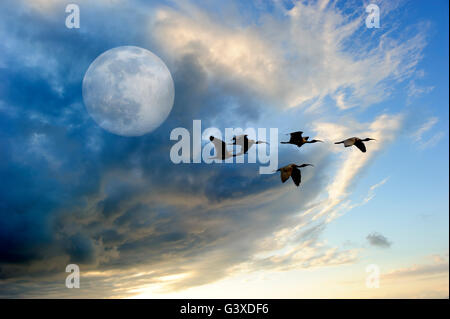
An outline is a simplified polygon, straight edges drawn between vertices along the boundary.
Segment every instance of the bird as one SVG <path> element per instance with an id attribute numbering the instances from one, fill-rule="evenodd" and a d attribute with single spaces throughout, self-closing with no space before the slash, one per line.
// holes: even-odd
<path id="1" fill-rule="evenodd" d="M 301 131 L 296 131 L 298 132 L 287 133 L 290 134 L 290 140 L 286 142 L 279 142 L 282 144 L 292 144 L 297 146 L 300 147 L 305 144 L 308 143 L 310 143 L 323 142 L 323 141 L 315 139 L 311 140 L 309 140 L 309 136 L 304 137 L 302 136 L 303 132 Z"/>
<path id="2" fill-rule="evenodd" d="M 366 147 L 364 143 L 363 142 L 371 141 L 376 139 L 370 138 L 361 139 L 357 137 L 352 137 L 350 138 L 349 138 L 339 142 L 335 142 L 335 144 L 339 144 L 344 143 L 345 148 L 346 147 L 355 146 L 359 149 L 364 153 L 366 152 Z"/>
<path id="3" fill-rule="evenodd" d="M 230 153 L 226 148 L 226 143 L 220 139 L 217 138 L 213 136 L 208 137 L 213 144 L 214 144 L 215 152 L 215 156 L 210 158 L 211 159 L 219 159 L 223 160 L 231 157 L 235 157 L 236 155 L 237 154 Z"/>
<path id="4" fill-rule="evenodd" d="M 246 134 L 244 135 L 233 136 L 232 140 L 233 142 L 228 144 L 231 145 L 240 145 L 241 149 L 240 153 L 236 154 L 239 155 L 246 154 L 251 147 L 256 144 L 270 144 L 264 141 L 257 141 L 250 139 L 248 139 L 248 135 Z"/>
<path id="5" fill-rule="evenodd" d="M 282 183 L 283 183 L 291 177 L 294 183 L 297 187 L 300 185 L 301 181 L 301 171 L 298 169 L 300 168 L 308 166 L 315 166 L 311 164 L 303 164 L 299 165 L 295 164 L 289 164 L 276 170 L 276 172 L 280 171 L 281 173 L 281 179 Z"/>

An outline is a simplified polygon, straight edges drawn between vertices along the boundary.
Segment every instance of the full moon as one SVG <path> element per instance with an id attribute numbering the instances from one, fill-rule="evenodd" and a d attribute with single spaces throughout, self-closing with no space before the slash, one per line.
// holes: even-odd
<path id="1" fill-rule="evenodd" d="M 163 123 L 171 111 L 174 100 L 174 84 L 169 70 L 160 58 L 148 50 L 132 46 L 122 46 L 105 51 L 92 62 L 85 74 L 82 85 L 83 99 L 88 112 L 100 127 L 112 133 L 124 136 L 141 136 L 154 130 Z"/>

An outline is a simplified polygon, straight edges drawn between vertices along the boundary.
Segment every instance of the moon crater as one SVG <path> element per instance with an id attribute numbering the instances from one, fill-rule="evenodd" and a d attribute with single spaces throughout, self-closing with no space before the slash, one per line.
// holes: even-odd
<path id="1" fill-rule="evenodd" d="M 92 62 L 85 74 L 82 86 L 83 99 L 88 112 L 100 127 L 112 133 L 124 136 L 141 136 L 154 130 L 163 123 L 171 111 L 174 100 L 174 84 L 169 70 L 162 60 L 150 51 L 142 48 L 131 46 L 121 46 L 104 52 Z"/>

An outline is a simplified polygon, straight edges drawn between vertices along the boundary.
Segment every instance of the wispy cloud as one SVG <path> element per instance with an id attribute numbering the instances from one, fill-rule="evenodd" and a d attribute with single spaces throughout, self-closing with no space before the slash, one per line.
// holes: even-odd
<path id="1" fill-rule="evenodd" d="M 412 266 L 408 267 L 401 268 L 389 271 L 389 272 L 382 276 L 384 279 L 391 280 L 400 280 L 406 278 L 419 278 L 435 276 L 442 276 L 448 278 L 449 272 L 449 264 L 447 259 L 440 255 L 437 255 L 441 258 L 437 259 L 436 260 L 436 256 L 433 256 L 434 262 L 430 263 L 426 263 L 416 264 Z"/>
<path id="2" fill-rule="evenodd" d="M 416 132 L 412 135 L 414 142 L 418 144 L 419 148 L 423 150 L 424 149 L 430 148 L 434 146 L 445 136 L 444 132 L 437 132 L 427 139 L 424 136 L 435 127 L 439 120 L 437 117 L 431 117 L 425 121 Z"/>
<path id="3" fill-rule="evenodd" d="M 344 211 L 354 186 L 372 160 L 394 140 L 403 122 L 403 115 L 386 112 L 362 122 L 351 116 L 341 116 L 344 111 L 359 106 L 367 106 L 385 99 L 393 86 L 414 71 L 426 42 L 423 32 L 397 39 L 384 32 L 375 46 L 367 46 L 363 18 L 358 12 L 348 15 L 334 4 L 325 1 L 309 4 L 298 2 L 290 9 L 277 5 L 270 15 L 266 12 L 250 23 L 238 9 L 225 16 L 184 1 L 171 2 L 170 6 L 143 7 L 139 16 L 123 1 L 117 1 L 105 12 L 100 4 L 82 0 L 82 29 L 68 37 L 61 21 L 60 1 L 19 2 L 29 9 L 2 6 L 0 22 L 9 27 L 0 29 L 6 40 L 1 45 L 6 57 L 0 64 L 8 66 L 4 84 L 8 92 L 0 102 L 0 111 L 8 116 L 12 128 L 0 141 L 6 152 L 0 164 L 3 181 L 0 194 L 2 204 L 0 230 L 0 293 L 4 296 L 129 296 L 152 284 L 167 292 L 211 283 L 241 271 L 306 269 L 355 263 L 359 252 L 330 245 L 321 237 L 327 224 Z M 158 131 L 138 139 L 127 139 L 103 132 L 86 116 L 79 90 L 79 82 L 90 61 L 107 48 L 133 42 L 158 52 L 171 68 L 176 86 L 175 104 L 168 120 Z M 279 183 L 279 176 L 259 176 L 252 166 L 174 165 L 168 161 L 169 133 L 174 126 L 190 127 L 193 117 L 222 126 L 261 121 L 267 126 L 291 121 L 295 127 L 308 127 L 328 143 L 304 152 L 305 159 L 314 159 L 315 169 L 304 170 L 301 188 Z M 88 278 L 79 292 L 69 291 L 62 286 L 65 266 L 72 260 L 78 260 Z M 368 152 L 364 154 L 354 148 L 346 149 L 331 142 L 355 135 L 378 139 L 367 144 Z M 324 117 L 311 112 L 306 117 L 303 106 L 324 112 L 327 99 L 335 102 Z M 9 11 L 26 15 L 23 20 L 15 19 Z M 376 189 L 384 180 L 369 189 L 368 199 Z M 255 116 L 275 111 L 272 117 Z"/>
<path id="4" fill-rule="evenodd" d="M 378 183 L 371 186 L 366 197 L 364 199 L 362 203 L 362 205 L 366 204 L 367 203 L 375 197 L 375 190 L 385 184 L 389 179 L 389 177 L 387 177 Z"/>
<path id="5" fill-rule="evenodd" d="M 429 86 L 422 86 L 418 85 L 415 81 L 411 80 L 409 83 L 408 89 L 408 93 L 409 97 L 418 97 L 431 92 L 434 88 L 435 87 Z"/>
<path id="6" fill-rule="evenodd" d="M 354 147 L 345 150 L 335 147 L 336 151 L 340 149 L 342 153 L 339 160 L 340 164 L 337 168 L 335 177 L 331 183 L 327 187 L 328 198 L 320 207 L 315 218 L 329 213 L 328 220 L 330 221 L 340 215 L 338 205 L 345 203 L 339 208 L 347 209 L 349 204 L 343 201 L 349 196 L 349 188 L 358 177 L 359 173 L 382 148 L 392 142 L 401 127 L 403 116 L 401 115 L 392 116 L 386 115 L 381 115 L 370 124 L 356 123 L 352 123 L 348 125 L 342 125 L 331 123 L 325 123 L 319 122 L 315 124 L 315 129 L 320 136 L 328 136 L 335 141 L 341 140 L 351 136 L 358 135 L 361 137 L 371 137 L 377 140 L 367 143 L 367 147 L 371 151 L 364 154 Z"/>
<path id="7" fill-rule="evenodd" d="M 281 9 L 284 13 L 277 18 L 267 15 L 263 16 L 257 24 L 249 24 L 238 15 L 230 17 L 211 16 L 197 6 L 183 2 L 177 9 L 162 8 L 157 11 L 149 27 L 152 36 L 172 59 L 179 59 L 186 55 L 193 54 L 199 58 L 199 63 L 215 81 L 240 81 L 258 94 L 266 96 L 282 106 L 297 106 L 317 100 L 321 101 L 328 96 L 334 99 L 338 108 L 346 109 L 358 106 L 366 107 L 387 97 L 389 90 L 388 80 L 401 81 L 412 73 L 421 57 L 421 52 L 426 43 L 423 31 L 400 42 L 390 38 L 388 32 L 379 37 L 379 46 L 371 47 L 357 41 L 364 30 L 363 22 L 365 15 L 346 15 L 333 4 L 326 2 L 306 3 L 298 2 L 290 9 Z M 346 46 L 347 41 L 352 41 L 352 46 Z"/>

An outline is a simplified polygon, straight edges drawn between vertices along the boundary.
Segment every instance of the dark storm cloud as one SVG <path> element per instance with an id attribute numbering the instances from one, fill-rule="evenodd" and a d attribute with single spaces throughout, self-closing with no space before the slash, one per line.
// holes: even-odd
<path id="1" fill-rule="evenodd" d="M 95 257 L 94 252 L 94 248 L 91 240 L 85 236 L 81 234 L 75 234 L 67 239 L 66 244 L 65 250 L 70 256 L 70 262 L 77 263 L 88 263 L 93 261 Z"/>
<path id="2" fill-rule="evenodd" d="M 263 114 L 261 106 L 265 104 L 239 84 L 211 82 L 194 54 L 186 55 L 171 64 L 176 94 L 173 110 L 166 122 L 151 134 L 134 138 L 120 137 L 101 130 L 85 112 L 81 95 L 81 80 L 90 62 L 102 52 L 112 47 L 131 43 L 159 52 L 146 37 L 144 15 L 135 15 L 136 11 L 113 9 L 100 12 L 97 8 L 83 9 L 83 26 L 79 32 L 61 27 L 61 20 L 27 11 L 22 12 L 20 1 L 0 4 L 1 28 L 8 28 L 8 38 L 15 45 L 2 51 L 0 102 L 14 113 L 0 112 L 0 146 L 2 151 L 0 165 L 0 279 L 0 296 L 60 296 L 66 265 L 71 262 L 80 264 L 84 270 L 116 270 L 118 283 L 127 282 L 119 273 L 123 270 L 142 267 L 153 269 L 156 273 L 136 279 L 135 283 L 152 283 L 158 276 L 190 271 L 191 277 L 174 285 L 176 289 L 210 282 L 222 278 L 232 266 L 248 260 L 260 243 L 260 239 L 289 223 L 289 216 L 304 209 L 324 183 L 319 173 L 303 172 L 308 187 L 295 188 L 291 182 L 281 186 L 278 175 L 259 175 L 257 164 L 235 165 L 175 165 L 170 162 L 169 151 L 173 143 L 169 138 L 171 128 L 180 127 L 191 128 L 193 119 L 201 119 L 203 126 L 246 127 L 246 123 L 255 121 Z M 113 292 L 103 278 L 94 276 L 82 280 L 84 287 L 82 296 L 120 295 L 124 292 Z M 296 237 L 297 242 L 318 237 L 322 228 L 318 226 L 303 236 Z M 49 64 L 25 65 L 23 61 L 34 57 Z M 328 159 L 324 157 L 317 165 L 328 166 Z M 282 151 L 296 155 L 297 149 Z"/>
<path id="3" fill-rule="evenodd" d="M 0 196 L 2 222 L 1 226 L 0 262 L 25 262 L 53 253 L 48 251 L 54 236 L 50 223 L 51 217 L 59 210 L 78 204 L 82 197 L 98 190 L 101 172 L 96 153 L 86 147 L 96 130 L 81 104 L 80 80 L 91 59 L 96 53 L 110 46 L 111 39 L 98 34 L 103 41 L 92 41 L 92 37 L 73 32 L 59 25 L 60 21 L 51 20 L 51 15 L 47 16 L 23 9 L 20 2 L 7 1 L 1 4 L 2 18 L 0 23 L 2 30 L 8 30 L 6 39 L 2 42 L 0 99 L 4 107 L 15 112 L 3 113 L 0 119 L 2 130 L 0 141 L 2 152 L 0 171 L 2 181 Z M 78 249 L 68 249 L 69 254 L 79 255 Z M 34 60 L 41 62 L 35 64 L 28 62 Z"/>
<path id="4" fill-rule="evenodd" d="M 389 248 L 392 244 L 386 237 L 379 233 L 374 232 L 370 234 L 366 237 L 370 245 L 382 248 Z"/>

